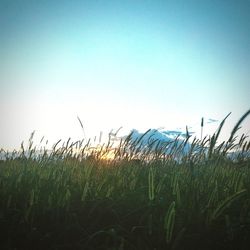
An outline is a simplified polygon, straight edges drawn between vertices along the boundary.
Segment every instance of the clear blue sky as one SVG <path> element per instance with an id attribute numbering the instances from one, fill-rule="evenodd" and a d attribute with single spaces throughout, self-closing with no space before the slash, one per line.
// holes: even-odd
<path id="1" fill-rule="evenodd" d="M 0 147 L 8 148 L 19 147 L 21 141 L 27 139 L 33 130 L 37 131 L 38 136 L 44 136 L 52 142 L 70 137 L 77 138 L 82 137 L 82 132 L 76 117 L 80 116 L 88 137 L 98 135 L 101 130 L 105 132 L 123 126 L 125 131 L 133 128 L 141 130 L 163 127 L 170 129 L 182 128 L 188 125 L 195 127 L 199 126 L 201 117 L 221 120 L 228 112 L 233 111 L 224 133 L 229 131 L 237 120 L 250 106 L 250 0 L 168 1 L 147 0 L 141 1 L 87 1 L 45 0 L 41 1 L 31 0 L 1 0 L 0 5 Z M 249 131 L 250 123 L 248 118 L 243 125 L 243 131 Z M 210 133 L 211 129 L 205 127 L 205 132 Z"/>

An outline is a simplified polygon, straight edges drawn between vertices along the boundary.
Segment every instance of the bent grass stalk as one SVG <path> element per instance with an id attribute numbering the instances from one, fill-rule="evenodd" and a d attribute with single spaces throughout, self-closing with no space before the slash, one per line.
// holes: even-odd
<path id="1" fill-rule="evenodd" d="M 172 239 L 173 232 L 175 220 L 175 201 L 173 201 L 170 205 L 167 212 L 165 216 L 164 223 L 165 234 L 165 238 L 167 243 L 170 243 Z"/>

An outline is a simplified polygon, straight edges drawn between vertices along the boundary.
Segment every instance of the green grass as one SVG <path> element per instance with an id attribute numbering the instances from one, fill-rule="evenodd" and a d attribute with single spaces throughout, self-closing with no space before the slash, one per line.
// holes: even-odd
<path id="1" fill-rule="evenodd" d="M 69 141 L 61 146 L 57 142 L 51 151 L 42 150 L 39 156 L 36 155 L 37 149 L 32 143 L 33 133 L 26 151 L 22 145 L 20 151 L 12 154 L 5 153 L 6 160 L 0 162 L 0 249 L 108 249 L 131 250 L 136 249 L 153 250 L 168 249 L 175 250 L 195 249 L 203 250 L 216 249 L 247 250 L 250 244 L 250 142 L 244 134 L 237 142 L 236 133 L 241 123 L 250 112 L 249 110 L 237 123 L 228 141 L 220 144 L 217 143 L 225 118 L 213 137 L 193 140 L 188 136 L 184 143 L 161 144 L 157 142 L 146 147 L 141 144 L 142 138 L 133 143 L 130 135 L 116 147 L 110 141 L 104 145 L 92 147 L 88 141 L 85 145 L 82 141 L 74 143 Z M 188 152 L 183 150 L 187 142 L 192 146 Z M 229 157 L 233 149 L 238 151 L 233 157 Z M 165 154 L 166 150 L 171 148 L 171 154 Z"/>

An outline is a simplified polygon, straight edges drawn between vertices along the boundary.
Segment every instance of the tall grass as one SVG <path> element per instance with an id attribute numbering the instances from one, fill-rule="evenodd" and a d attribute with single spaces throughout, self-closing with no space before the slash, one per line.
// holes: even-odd
<path id="1" fill-rule="evenodd" d="M 164 142 L 153 140 L 143 143 L 149 131 L 133 141 L 133 133 L 121 139 L 118 144 L 110 139 L 107 143 L 91 146 L 91 140 L 56 142 L 51 150 L 35 147 L 33 143 L 33 132 L 26 148 L 23 143 L 19 151 L 8 153 L 4 151 L 4 160 L 0 162 L 0 249 L 153 249 L 248 249 L 250 242 L 250 145 L 247 135 L 242 135 L 236 142 L 236 134 L 242 121 L 250 114 L 248 110 L 234 128 L 227 142 L 217 143 L 227 116 L 212 137 L 191 138 L 188 132 L 185 140 L 178 138 L 170 142 Z"/>

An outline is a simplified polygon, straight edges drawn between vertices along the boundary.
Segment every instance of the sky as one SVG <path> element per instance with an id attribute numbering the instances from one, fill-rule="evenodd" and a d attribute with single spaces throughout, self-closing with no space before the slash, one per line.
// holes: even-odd
<path id="1" fill-rule="evenodd" d="M 37 140 L 45 136 L 52 144 L 60 139 L 65 140 L 70 137 L 75 140 L 82 139 L 84 135 L 77 117 L 81 119 L 86 137 L 90 138 L 100 134 L 100 130 L 107 134 L 111 129 L 117 129 L 122 126 L 122 133 L 126 133 L 132 129 L 143 131 L 149 129 L 184 130 L 186 125 L 199 135 L 201 117 L 205 119 L 204 134 L 213 133 L 220 122 L 229 112 L 233 112 L 228 119 L 222 134 L 222 139 L 229 137 L 230 131 L 239 118 L 250 108 L 250 0 L 210 0 L 179 0 L 109 1 L 45 0 L 41 1 L 29 0 L 0 0 L 0 148 L 10 149 L 19 148 L 21 142 L 27 140 L 34 129 Z M 250 118 L 246 118 L 240 131 L 249 133 Z"/>

